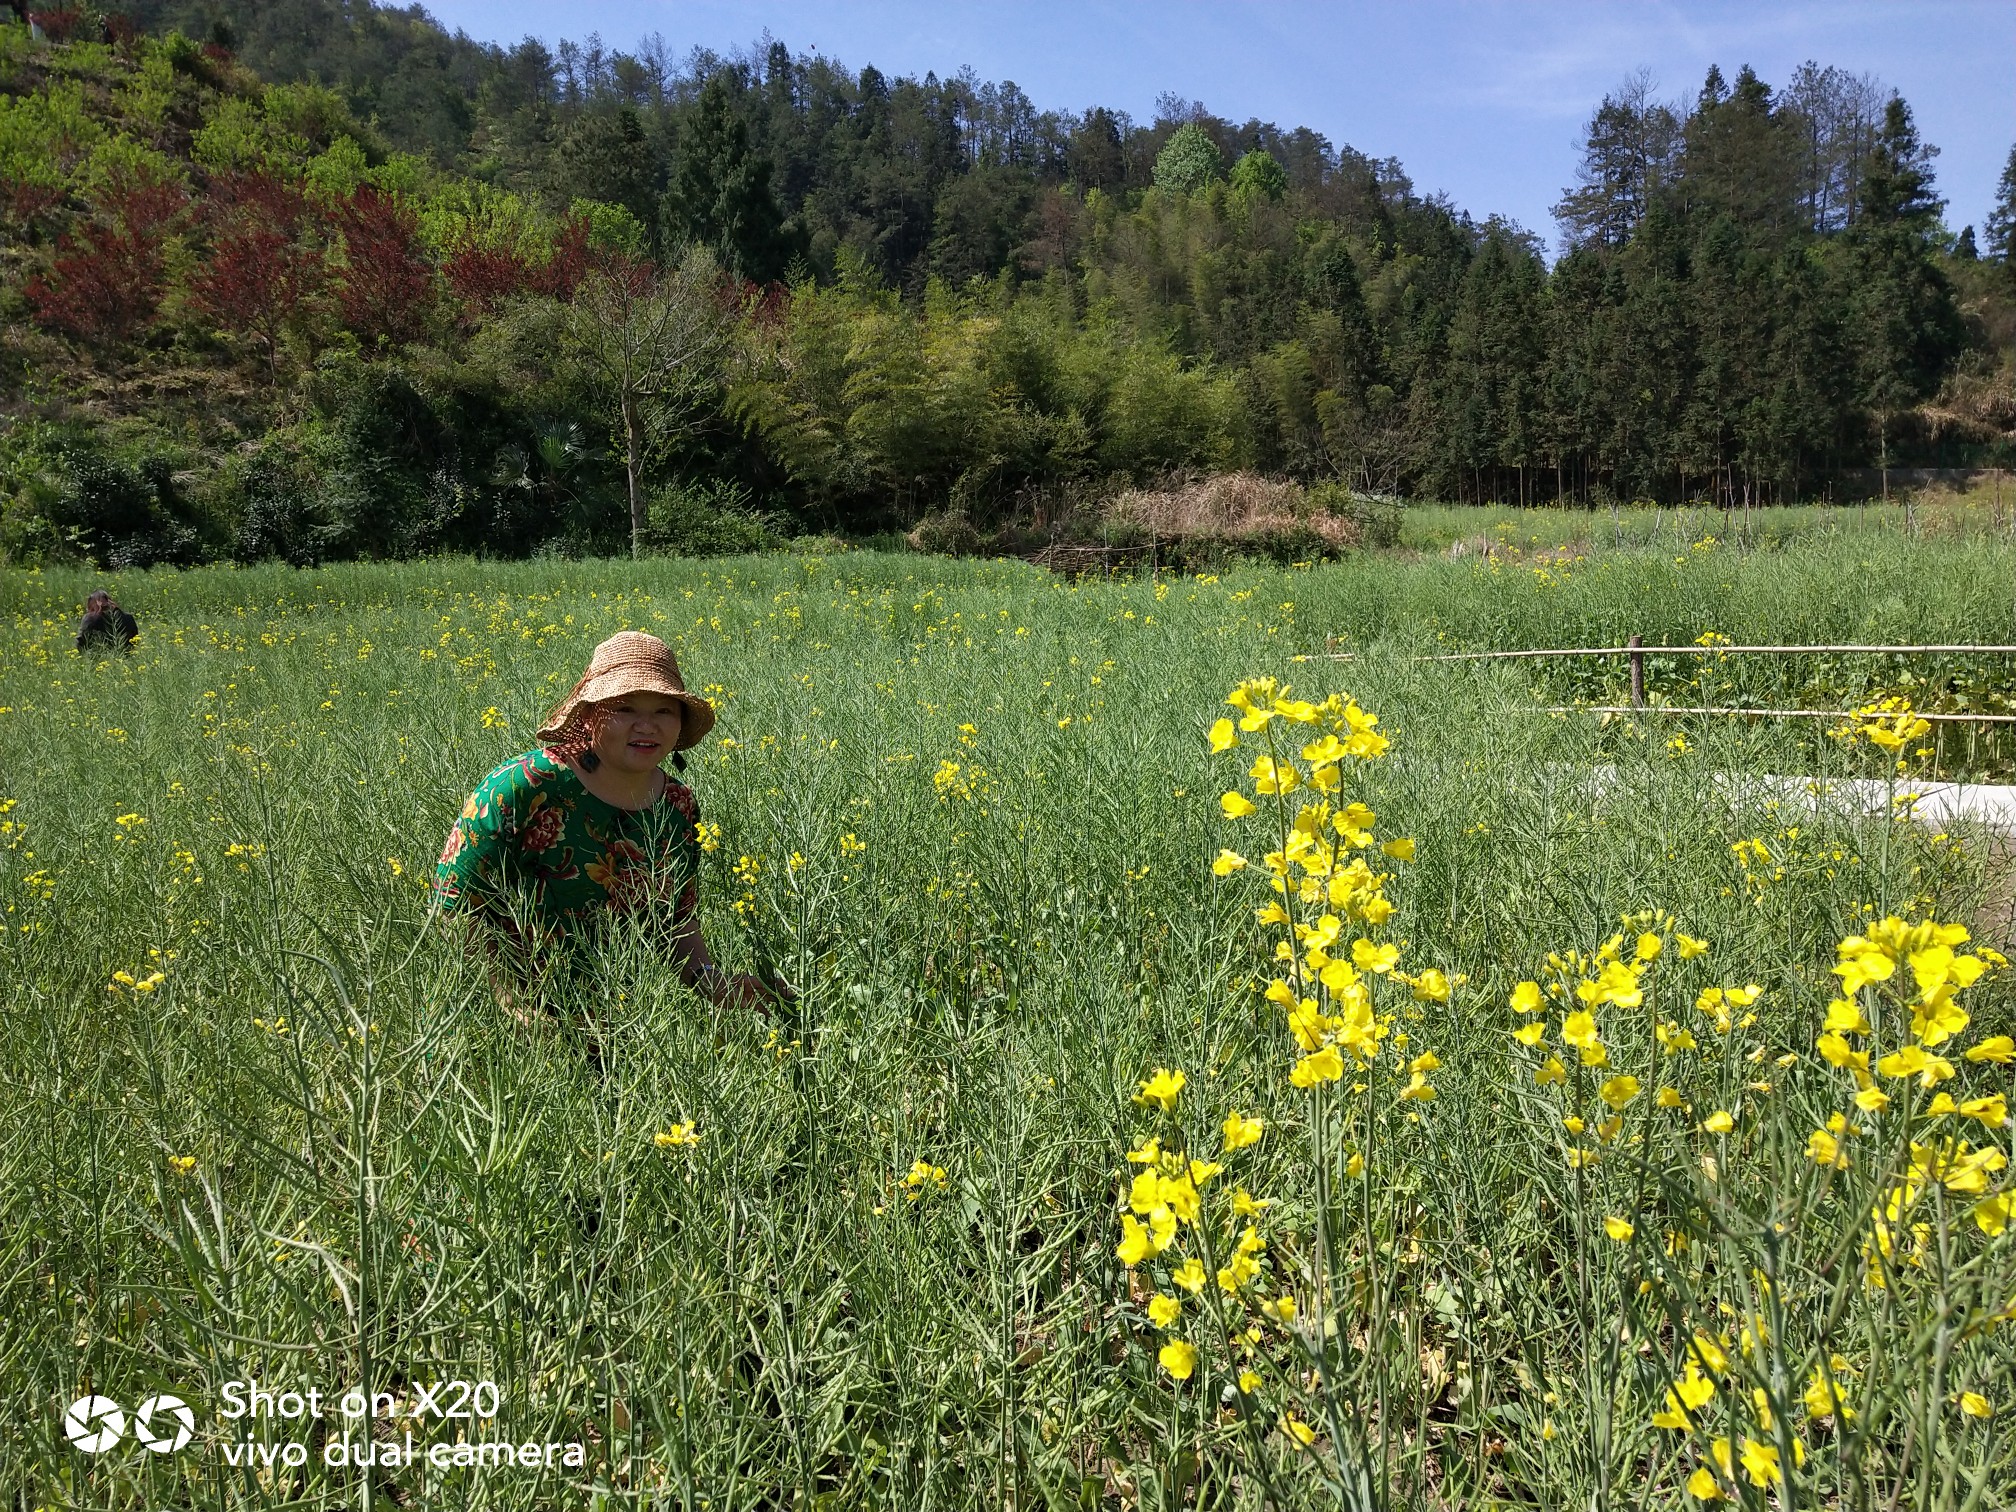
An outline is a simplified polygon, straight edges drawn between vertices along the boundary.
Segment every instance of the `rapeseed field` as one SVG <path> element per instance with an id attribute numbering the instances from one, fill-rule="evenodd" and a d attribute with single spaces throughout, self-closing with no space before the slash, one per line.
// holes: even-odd
<path id="1" fill-rule="evenodd" d="M 483 562 L 133 574 L 111 584 L 144 632 L 131 657 L 79 658 L 68 645 L 89 578 L 50 571 L 0 577 L 0 1234 L 0 1478 L 20 1506 L 116 1508 L 2000 1507 L 2016 1483 L 2016 1224 L 2012 1224 L 2010 860 L 2001 836 L 1914 823 L 1909 793 L 1932 773 L 1997 775 L 1995 736 L 1939 743 L 1916 710 L 2007 706 L 2011 669 L 1989 657 L 1676 660 L 1649 669 L 1653 702 L 1861 708 L 1839 725 L 1549 713 L 1575 699 L 1616 703 L 1622 668 L 1417 662 L 1430 651 L 1579 644 L 2014 642 L 2016 551 L 2000 543 L 1861 538 L 1742 553 L 1714 540 L 1542 560 L 1397 560 L 1118 581 L 870 553 L 685 562 Z M 702 921 L 717 956 L 798 983 L 800 998 L 766 1016 L 718 1013 L 680 986 L 644 935 L 613 934 L 556 991 L 600 1044 L 501 1013 L 480 964 L 425 912 L 434 858 L 469 788 L 517 751 L 602 637 L 626 627 L 663 635 L 720 719 L 687 766 L 703 820 Z M 188 1443 L 84 1453 L 64 1430 L 68 1404 L 169 1394 L 193 1409 Z M 1877 776 L 1897 801 L 1876 815 L 1741 780 L 1751 774 Z M 370 1410 L 251 1411 L 250 1383 Z"/>

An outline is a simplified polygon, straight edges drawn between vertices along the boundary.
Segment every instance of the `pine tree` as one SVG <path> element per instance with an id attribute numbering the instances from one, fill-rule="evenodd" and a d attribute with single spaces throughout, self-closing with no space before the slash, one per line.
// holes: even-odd
<path id="1" fill-rule="evenodd" d="M 1067 153 L 1067 164 L 1071 179 L 1083 190 L 1097 189 L 1110 192 L 1125 187 L 1126 163 L 1119 118 L 1103 107 L 1096 107 L 1087 112 L 1071 136 Z"/>
<path id="2" fill-rule="evenodd" d="M 1777 245 L 1802 228 L 1805 218 L 1801 210 L 1802 145 L 1790 117 L 1776 108 L 1771 89 L 1746 65 L 1726 97 L 1719 94 L 1719 74 L 1712 72 L 1698 109 L 1685 125 L 1681 170 L 1681 192 L 1698 224 L 1704 225 L 1718 215 L 1727 215 L 1741 227 L 1749 243 Z"/>
<path id="3" fill-rule="evenodd" d="M 1934 191 L 1930 162 L 1937 150 L 1921 142 L 1907 104 L 1893 94 L 1863 173 L 1861 203 L 1853 233 L 1856 269 L 1854 326 L 1859 338 L 1855 364 L 1859 400 L 1874 419 L 1886 498 L 1890 433 L 1896 415 L 1932 393 L 1963 345 L 1964 330 L 1953 291 L 1935 257 L 1935 235 L 1943 202 Z"/>
<path id="4" fill-rule="evenodd" d="M 555 185 L 567 200 L 584 199 L 624 206 L 648 231 L 656 221 L 660 168 L 637 111 L 626 105 L 612 112 L 583 113 L 563 136 L 554 160 Z"/>
<path id="5" fill-rule="evenodd" d="M 1681 126 L 1668 107 L 1650 99 L 1650 77 L 1641 71 L 1606 98 L 1586 126 L 1583 158 L 1577 169 L 1578 185 L 1566 191 L 1552 210 L 1570 245 L 1594 243 L 1615 247 L 1627 241 L 1675 169 Z"/>
<path id="6" fill-rule="evenodd" d="M 711 249 L 722 264 L 749 279 L 764 283 L 780 277 L 795 250 L 795 238 L 789 233 L 771 190 L 772 163 L 751 147 L 748 128 L 734 106 L 725 74 L 718 71 L 704 86 L 682 132 L 672 179 L 664 204 L 664 228 L 669 239 L 696 242 Z"/>
<path id="7" fill-rule="evenodd" d="M 1987 256 L 2016 268 L 2016 145 L 2012 147 L 1999 180 L 1995 202 L 1983 224 Z"/>

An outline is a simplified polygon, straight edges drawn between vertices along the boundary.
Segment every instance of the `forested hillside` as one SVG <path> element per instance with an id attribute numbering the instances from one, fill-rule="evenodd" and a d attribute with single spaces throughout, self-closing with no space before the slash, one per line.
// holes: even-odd
<path id="1" fill-rule="evenodd" d="M 1673 106 L 1634 80 L 1598 105 L 1558 212 L 1566 250 L 1416 191 L 1399 165 L 1259 120 L 1237 125 L 1170 98 L 1150 124 L 1098 106 L 1062 113 L 969 73 L 909 80 L 772 45 L 738 57 L 586 43 L 499 48 L 444 33 L 421 12 L 333 0 L 133 0 L 113 14 L 76 7 L 0 15 L 1 551 L 18 560 L 85 554 L 104 562 L 565 550 L 753 544 L 781 531 L 891 529 L 952 506 L 979 523 L 1069 520 L 1124 485 L 1235 467 L 1377 493 L 1500 501 L 1819 496 L 1860 466 L 2005 464 L 2016 459 L 2016 152 L 1989 226 L 1952 231 L 1908 104 L 1873 80 L 1810 64 L 1776 88 L 1744 69 Z M 647 326 L 681 353 L 649 394 L 610 355 Z"/>

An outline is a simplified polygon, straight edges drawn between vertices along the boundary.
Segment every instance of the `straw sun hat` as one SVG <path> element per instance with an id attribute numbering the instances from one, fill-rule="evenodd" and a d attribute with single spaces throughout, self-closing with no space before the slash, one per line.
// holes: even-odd
<path id="1" fill-rule="evenodd" d="M 597 645 L 585 673 L 547 717 L 536 733 L 541 742 L 552 746 L 588 734 L 588 716 L 596 704 L 635 693 L 655 693 L 678 700 L 684 709 L 676 750 L 685 750 L 705 738 L 715 722 L 714 708 L 706 699 L 686 690 L 673 652 L 661 639 L 647 633 L 624 630 Z"/>

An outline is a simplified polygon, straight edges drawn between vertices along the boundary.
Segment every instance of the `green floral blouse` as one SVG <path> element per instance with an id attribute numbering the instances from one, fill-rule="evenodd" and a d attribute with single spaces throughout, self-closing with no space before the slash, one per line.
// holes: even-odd
<path id="1" fill-rule="evenodd" d="M 670 904 L 672 924 L 681 926 L 694 914 L 700 851 L 696 801 L 689 787 L 668 778 L 662 799 L 647 810 L 625 811 L 592 794 L 558 753 L 543 748 L 506 761 L 487 775 L 467 800 L 440 856 L 433 888 L 434 905 L 444 913 L 468 912 L 474 905 L 516 934 L 533 933 L 550 939 L 605 920 Z"/>

